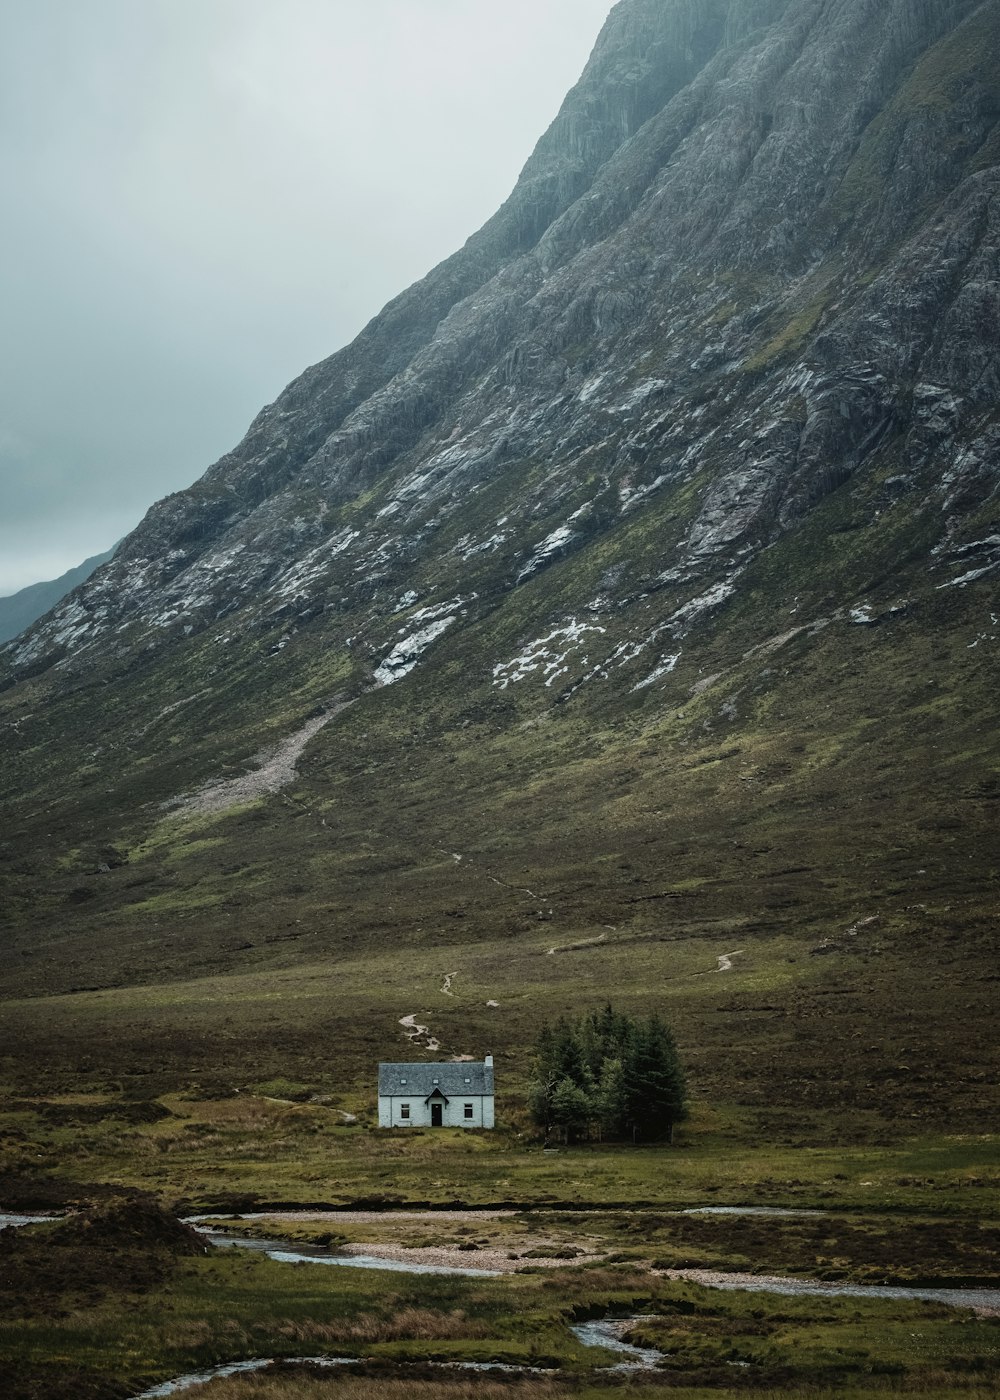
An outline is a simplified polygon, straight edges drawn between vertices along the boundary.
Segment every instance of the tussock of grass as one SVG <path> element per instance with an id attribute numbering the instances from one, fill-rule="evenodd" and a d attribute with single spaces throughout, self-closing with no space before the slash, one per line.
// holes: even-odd
<path id="1" fill-rule="evenodd" d="M 263 1375 L 217 1382 L 203 1392 L 207 1400 L 519 1400 L 554 1400 L 567 1394 L 567 1388 L 553 1381 L 538 1379 L 514 1380 L 491 1380 L 484 1375 L 473 1379 L 400 1379 L 380 1378 L 374 1375 L 322 1377 L 279 1375 Z"/>
<path id="2" fill-rule="evenodd" d="M 538 1378 L 491 1380 L 484 1376 L 471 1380 L 431 1378 L 421 1380 L 342 1375 L 315 1377 L 281 1374 L 246 1377 L 217 1382 L 200 1393 L 208 1400 L 520 1400 L 561 1400 L 568 1396 L 580 1400 L 619 1400 L 624 1391 L 621 1385 L 575 1385 L 562 1381 Z M 750 1383 L 734 1388 L 726 1384 L 705 1388 L 645 1377 L 640 1381 L 633 1380 L 627 1392 L 645 1397 L 669 1397 L 673 1400 L 863 1400 L 872 1396 L 910 1400 L 995 1400 L 994 1392 L 973 1382 L 968 1385 L 939 1384 L 902 1386 L 873 1377 L 862 1386 L 763 1387 Z"/>
<path id="3" fill-rule="evenodd" d="M 366 1314 L 347 1320 L 318 1321 L 313 1319 L 278 1322 L 275 1329 L 278 1334 L 298 1343 L 318 1344 L 331 1343 L 368 1343 L 392 1341 L 433 1341 L 484 1338 L 492 1334 L 489 1326 L 483 1319 L 470 1319 L 463 1310 L 444 1313 L 407 1305 L 388 1317 Z"/>

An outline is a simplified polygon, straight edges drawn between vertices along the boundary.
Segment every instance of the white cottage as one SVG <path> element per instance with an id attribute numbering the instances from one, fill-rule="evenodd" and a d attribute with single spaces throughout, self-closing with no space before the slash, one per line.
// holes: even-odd
<path id="1" fill-rule="evenodd" d="M 423 1127 L 494 1128 L 494 1072 L 492 1055 L 486 1055 L 484 1062 L 406 1063 L 380 1063 L 378 1091 L 379 1126 L 383 1128 L 415 1126 Z"/>

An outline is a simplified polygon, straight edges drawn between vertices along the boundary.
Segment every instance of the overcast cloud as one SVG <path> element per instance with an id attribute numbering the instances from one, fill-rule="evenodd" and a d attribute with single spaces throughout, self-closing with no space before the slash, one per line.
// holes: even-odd
<path id="1" fill-rule="evenodd" d="M 495 211 L 586 60 L 613 0 L 51 0 L 0 0 L 0 307 L 0 595 L 60 573 L 127 533 L 156 498 L 189 484 L 240 438 L 256 411 L 302 369 L 348 342 L 382 305 L 455 249 Z"/>

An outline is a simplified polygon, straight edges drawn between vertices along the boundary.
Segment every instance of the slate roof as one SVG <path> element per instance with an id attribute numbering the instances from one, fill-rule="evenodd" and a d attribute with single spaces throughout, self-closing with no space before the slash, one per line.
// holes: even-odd
<path id="1" fill-rule="evenodd" d="M 402 1097 L 407 1095 L 426 1098 L 438 1087 L 447 1097 L 460 1098 L 464 1095 L 494 1095 L 494 1068 L 484 1062 L 449 1063 L 379 1063 L 378 1093 L 380 1097 Z"/>

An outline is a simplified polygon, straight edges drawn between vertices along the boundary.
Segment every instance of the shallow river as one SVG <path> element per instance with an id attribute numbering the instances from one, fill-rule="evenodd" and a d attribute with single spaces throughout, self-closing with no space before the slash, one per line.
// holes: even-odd
<path id="1" fill-rule="evenodd" d="M 791 1296 L 837 1296 L 879 1299 L 933 1301 L 961 1308 L 1000 1311 L 1000 1289 L 936 1287 L 839 1283 L 779 1276 L 702 1270 L 696 1269 L 663 1270 L 665 1277 L 730 1291 L 760 1292 Z M 304 1263 L 385 1270 L 404 1273 L 478 1277 L 500 1277 L 496 1271 L 441 1264 L 426 1264 L 382 1258 L 375 1255 L 339 1255 L 329 1250 L 277 1240 L 250 1239 L 224 1235 L 201 1229 L 213 1245 L 256 1250 L 279 1262 Z"/>
<path id="2" fill-rule="evenodd" d="M 32 1224 L 46 1222 L 59 1217 L 44 1215 L 34 1215 L 15 1213 L 0 1213 L 0 1229 L 9 1227 L 16 1228 Z"/>
<path id="3" fill-rule="evenodd" d="M 916 1287 L 888 1285 L 837 1283 L 777 1276 L 721 1272 L 696 1269 L 663 1270 L 664 1277 L 697 1283 L 709 1287 L 732 1291 L 762 1292 L 790 1296 L 838 1296 L 877 1299 L 932 1301 L 961 1308 L 970 1308 L 993 1312 L 1000 1312 L 1000 1289 L 937 1287 Z"/>
<path id="4" fill-rule="evenodd" d="M 316 1369 L 328 1369 L 362 1365 L 361 1358 L 261 1358 L 223 1365 L 178 1377 L 144 1391 L 132 1400 L 161 1400 L 219 1379 L 281 1366 L 296 1365 Z M 622 1334 L 647 1317 L 596 1320 L 574 1325 L 570 1329 L 584 1346 L 603 1348 L 620 1354 L 629 1359 L 601 1369 L 610 1373 L 633 1372 L 652 1369 L 664 1358 L 660 1352 L 635 1346 L 623 1340 Z M 412 1363 L 422 1371 L 429 1369 L 467 1373 L 499 1373 L 523 1375 L 553 1374 L 538 1367 L 492 1362 L 420 1362 Z M 406 1363 L 399 1363 L 400 1368 L 405 1368 Z"/>
<path id="5" fill-rule="evenodd" d="M 278 1262 L 375 1269 L 412 1274 L 476 1277 L 499 1277 L 497 1271 L 454 1265 L 436 1265 L 382 1258 L 377 1256 L 360 1254 L 344 1255 L 319 1246 L 308 1246 L 285 1241 L 231 1236 L 197 1227 L 214 1246 L 225 1248 L 239 1248 L 261 1252 Z"/>

